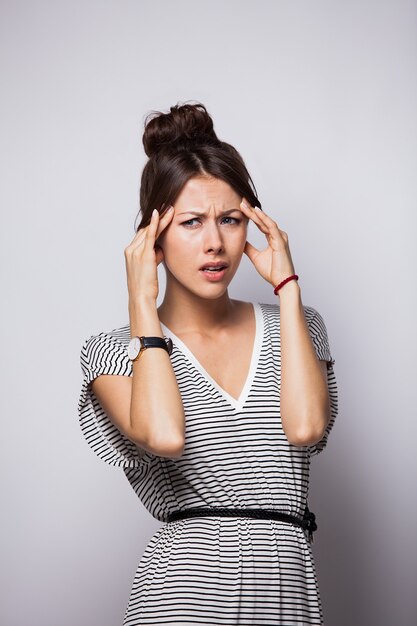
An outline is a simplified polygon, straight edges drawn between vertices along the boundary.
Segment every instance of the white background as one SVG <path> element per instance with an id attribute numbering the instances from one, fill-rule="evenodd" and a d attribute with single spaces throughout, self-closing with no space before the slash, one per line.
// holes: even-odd
<path id="1" fill-rule="evenodd" d="M 254 180 L 264 210 L 287 232 L 304 304 L 317 308 L 326 322 L 339 390 L 339 414 L 326 449 L 312 461 L 309 505 L 319 522 L 313 545 L 326 626 L 408 626 L 416 622 L 416 534 L 416 287 L 416 2 L 402 0 L 196 1 L 8 1 L 1 2 L 1 199 L 2 347 L 1 624 L 5 626 L 116 626 L 121 624 L 139 558 L 159 523 L 141 506 L 122 471 L 98 460 L 81 437 L 76 406 L 81 385 L 79 354 L 84 338 L 128 323 L 127 296 L 123 250 L 133 237 L 140 177 L 146 158 L 141 145 L 144 115 L 186 101 L 202 101 L 213 117 L 217 134 L 240 151 Z M 230 297 L 267 302 L 279 301 L 245 256 L 229 291 Z M 264 246 L 264 238 L 251 223 L 251 243 Z M 161 265 L 159 305 L 163 297 L 165 276 Z"/>

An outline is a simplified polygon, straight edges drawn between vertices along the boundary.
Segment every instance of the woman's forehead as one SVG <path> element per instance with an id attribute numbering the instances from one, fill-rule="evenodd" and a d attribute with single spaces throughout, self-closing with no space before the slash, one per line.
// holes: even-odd
<path id="1" fill-rule="evenodd" d="M 192 178 L 184 185 L 173 207 L 179 212 L 186 209 L 200 211 L 206 211 L 210 210 L 221 211 L 229 210 L 233 208 L 239 209 L 241 199 L 232 187 L 224 181 L 217 179 L 198 179 Z"/>

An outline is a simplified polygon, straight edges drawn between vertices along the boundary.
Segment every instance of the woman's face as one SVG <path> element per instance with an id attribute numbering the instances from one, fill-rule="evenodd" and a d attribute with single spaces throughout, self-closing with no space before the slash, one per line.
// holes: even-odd
<path id="1" fill-rule="evenodd" d="M 180 283 L 195 294 L 205 297 L 217 297 L 223 293 L 232 279 L 239 266 L 246 242 L 248 218 L 240 210 L 241 197 L 225 182 L 219 179 L 208 178 L 198 176 L 188 180 L 174 204 L 174 216 L 159 237 L 157 243 L 163 249 L 164 257 L 163 262 L 169 278 L 169 273 Z M 200 269 L 204 264 L 220 261 L 228 266 L 220 275 L 206 273 Z"/>

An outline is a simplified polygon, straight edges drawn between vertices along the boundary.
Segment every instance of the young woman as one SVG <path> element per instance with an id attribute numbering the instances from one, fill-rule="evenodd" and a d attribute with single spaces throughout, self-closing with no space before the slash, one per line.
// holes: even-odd
<path id="1" fill-rule="evenodd" d="M 93 450 L 107 463 L 121 467 L 134 490 L 152 516 L 165 523 L 151 538 L 138 564 L 123 625 L 155 624 L 323 625 L 322 609 L 310 541 L 317 526 L 307 505 L 310 457 L 322 451 L 337 414 L 337 388 L 325 323 L 317 309 L 303 305 L 286 234 L 261 207 L 251 178 L 238 151 L 216 137 L 211 118 L 202 104 L 185 104 L 146 118 L 143 142 L 149 160 L 143 170 L 140 193 L 142 221 L 125 253 L 129 302 L 129 324 L 91 337 L 82 345 L 81 364 L 84 377 L 79 407 L 81 429 Z M 245 253 L 260 278 L 269 283 L 275 304 L 230 299 L 228 288 Z M 265 235 L 266 249 L 258 250 L 246 240 L 249 220 Z M 158 285 L 157 266 L 162 262 L 166 272 L 166 290 L 162 304 L 157 309 Z"/>

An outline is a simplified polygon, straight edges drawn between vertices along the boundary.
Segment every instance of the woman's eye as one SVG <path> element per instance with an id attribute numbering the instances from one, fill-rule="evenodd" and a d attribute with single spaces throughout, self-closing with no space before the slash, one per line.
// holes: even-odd
<path id="1" fill-rule="evenodd" d="M 241 222 L 241 220 L 237 218 L 230 217 L 226 217 L 222 219 L 228 219 L 235 220 L 233 221 L 237 224 Z"/>
<path id="2" fill-rule="evenodd" d="M 191 224 L 189 223 L 195 221 L 196 218 L 192 218 L 192 219 L 186 221 L 181 224 L 185 226 L 187 226 Z"/>
<path id="3" fill-rule="evenodd" d="M 186 221 L 181 224 L 193 228 L 195 227 L 191 225 L 190 222 L 193 222 L 199 218 L 193 218 L 191 219 Z M 223 220 L 235 220 L 233 221 L 237 224 L 239 224 L 242 220 L 238 218 L 228 217 L 224 217 Z M 232 225 L 234 224 L 229 224 Z"/>

